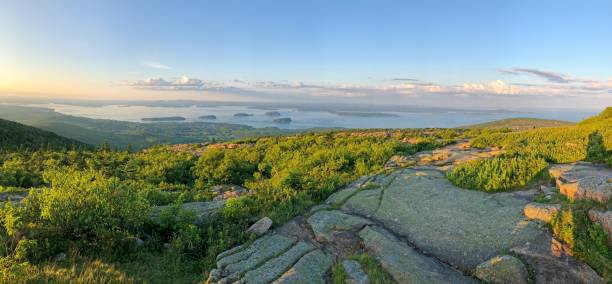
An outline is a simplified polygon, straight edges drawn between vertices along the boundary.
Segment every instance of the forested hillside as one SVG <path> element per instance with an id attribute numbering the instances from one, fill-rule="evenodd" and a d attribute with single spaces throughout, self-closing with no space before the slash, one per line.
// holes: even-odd
<path id="1" fill-rule="evenodd" d="M 80 147 L 86 147 L 86 144 L 75 140 L 59 136 L 54 133 L 11 121 L 0 119 L 0 150 L 20 150 L 58 149 Z"/>
<path id="2" fill-rule="evenodd" d="M 193 122 L 165 122 L 141 123 L 102 119 L 92 119 L 83 117 L 71 116 L 58 113 L 50 109 L 41 108 L 0 105 L 0 118 L 7 119 L 56 133 L 62 136 L 84 142 L 91 145 L 100 146 L 107 142 L 111 147 L 124 149 L 130 146 L 134 149 L 140 149 L 148 146 L 160 144 L 195 143 L 205 142 L 224 141 L 240 138 L 294 133 L 296 131 L 283 130 L 276 128 L 255 128 L 244 125 L 221 123 Z"/>

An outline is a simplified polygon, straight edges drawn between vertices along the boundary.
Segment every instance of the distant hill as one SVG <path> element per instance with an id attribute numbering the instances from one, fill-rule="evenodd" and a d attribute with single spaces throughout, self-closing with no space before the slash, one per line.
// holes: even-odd
<path id="1" fill-rule="evenodd" d="M 584 120 L 579 123 L 581 125 L 585 125 L 597 123 L 605 123 L 609 125 L 612 124 L 612 107 L 607 107 L 606 109 L 601 112 L 597 115 L 592 117 L 590 117 Z"/>
<path id="2" fill-rule="evenodd" d="M 54 149 L 58 149 L 74 147 L 86 147 L 86 144 L 78 141 L 60 136 L 54 133 L 8 120 L 0 119 L 0 150 L 30 149 L 42 149 L 47 148 Z"/>
<path id="3" fill-rule="evenodd" d="M 112 147 L 126 148 L 130 144 L 134 149 L 138 149 L 157 144 L 173 144 L 223 141 L 248 137 L 265 136 L 295 133 L 300 131 L 294 130 L 285 130 L 274 127 L 260 128 L 237 124 L 198 122 L 152 122 L 142 123 L 103 119 L 95 119 L 66 115 L 59 113 L 47 108 L 29 107 L 6 105 L 0 105 L 0 118 L 7 119 L 53 132 L 59 135 L 84 142 L 94 146 L 99 146 L 106 142 Z"/>
<path id="4" fill-rule="evenodd" d="M 526 130 L 537 128 L 567 126 L 574 125 L 574 123 L 563 121 L 532 118 L 511 118 L 507 119 L 497 120 L 494 121 L 478 124 L 463 126 L 457 128 L 473 129 L 488 128 L 507 128 L 515 131 Z"/>

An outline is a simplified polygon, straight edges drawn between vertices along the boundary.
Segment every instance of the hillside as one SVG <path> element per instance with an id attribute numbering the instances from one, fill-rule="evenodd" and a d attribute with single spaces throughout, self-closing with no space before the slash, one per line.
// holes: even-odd
<path id="1" fill-rule="evenodd" d="M 507 119 L 504 119 L 483 123 L 471 125 L 461 126 L 457 128 L 472 129 L 481 129 L 485 128 L 494 129 L 506 128 L 510 129 L 514 131 L 526 130 L 538 128 L 550 127 L 569 126 L 574 123 L 563 121 L 532 118 L 511 118 Z"/>
<path id="2" fill-rule="evenodd" d="M 607 107 L 607 108 L 597 115 L 586 119 L 580 122 L 579 124 L 582 125 L 588 125 L 601 123 L 605 124 L 609 124 L 612 123 L 612 107 Z"/>
<path id="3" fill-rule="evenodd" d="M 11 106 L 0 106 L 0 118 L 7 119 L 53 132 L 59 135 L 84 142 L 91 145 L 97 146 L 107 142 L 113 147 L 126 148 L 129 144 L 135 149 L 140 149 L 148 146 L 160 144 L 199 143 L 205 142 L 222 141 L 247 137 L 265 136 L 294 133 L 295 131 L 272 128 L 255 128 L 244 125 L 221 123 L 193 122 L 161 122 L 141 123 L 102 119 L 95 119 L 65 115 L 46 108 Z"/>
<path id="4" fill-rule="evenodd" d="M 42 149 L 59 149 L 75 147 L 84 147 L 86 144 L 76 140 L 63 137 L 54 133 L 8 120 L 0 119 L 0 150 L 33 149 L 31 150 Z"/>
<path id="5" fill-rule="evenodd" d="M 346 130 L 252 138 L 213 144 L 158 145 L 134 152 L 98 148 L 69 151 L 0 151 L 0 199 L 9 201 L 0 212 L 0 241 L 6 246 L 0 253 L 0 283 L 203 283 L 273 283 L 348 283 L 357 268 L 374 283 L 477 283 L 482 280 L 495 283 L 608 283 L 612 280 L 612 227 L 605 225 L 612 217 L 612 129 L 607 111 L 580 124 L 510 132 L 504 129 L 388 129 Z"/>

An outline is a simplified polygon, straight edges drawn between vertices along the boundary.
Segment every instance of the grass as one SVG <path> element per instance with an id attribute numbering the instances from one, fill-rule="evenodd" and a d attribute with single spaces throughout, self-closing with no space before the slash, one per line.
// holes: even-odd
<path id="1" fill-rule="evenodd" d="M 368 276 L 370 283 L 377 284 L 382 284 L 393 283 L 392 279 L 382 268 L 376 259 L 369 255 L 364 253 L 349 257 L 350 260 L 354 260 L 360 263 L 361 267 Z M 344 284 L 349 278 L 347 274 L 342 265 L 342 262 L 337 262 L 332 268 L 332 284 Z"/>
<path id="2" fill-rule="evenodd" d="M 597 224 L 591 221 L 588 216 L 588 210 L 595 208 L 603 210 L 612 208 L 611 204 L 603 204 L 588 200 L 581 200 L 572 202 L 564 198 L 559 198 L 562 209 L 553 220 L 551 225 L 554 236 L 561 240 L 571 248 L 575 257 L 585 262 L 600 274 L 607 283 L 612 283 L 612 248 L 607 243 L 607 236 L 603 229 Z"/>
<path id="3" fill-rule="evenodd" d="M 76 255 L 62 261 L 49 261 L 34 265 L 30 264 L 23 266 L 10 277 L 6 274 L 0 279 L 0 283 L 200 283 L 206 279 L 205 271 L 202 271 L 203 265 L 198 261 L 184 260 L 169 252 L 143 252 L 126 261 L 116 262 L 109 262 L 102 259 L 85 257 Z"/>

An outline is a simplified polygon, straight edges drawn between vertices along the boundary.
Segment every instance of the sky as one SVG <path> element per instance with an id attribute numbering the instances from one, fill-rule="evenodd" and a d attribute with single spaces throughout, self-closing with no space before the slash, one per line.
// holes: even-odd
<path id="1" fill-rule="evenodd" d="M 203 1 L 116 1 L 112 0 L 66 1 L 0 0 L 0 97 L 21 97 L 66 98 L 101 100 L 106 99 L 267 101 L 425 105 L 443 106 L 599 108 L 612 105 L 612 1 L 489 1 L 361 1 L 357 0 L 335 1 Z"/>

